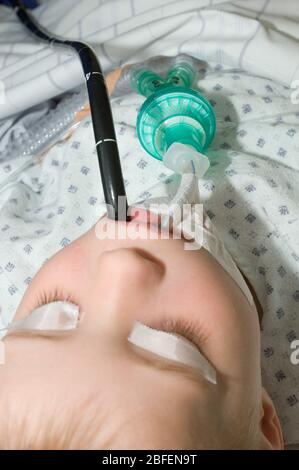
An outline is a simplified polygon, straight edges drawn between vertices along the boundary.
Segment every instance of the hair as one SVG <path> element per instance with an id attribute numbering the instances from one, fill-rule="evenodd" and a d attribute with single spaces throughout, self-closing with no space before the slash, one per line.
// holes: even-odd
<path id="1" fill-rule="evenodd" d="M 77 450 L 86 449 L 90 450 L 107 449 L 111 445 L 111 441 L 114 437 L 114 433 L 109 435 L 102 432 L 106 426 L 106 419 L 103 415 L 103 408 L 97 399 L 85 399 L 78 403 L 73 407 L 62 408 L 61 406 L 49 407 L 52 413 L 45 413 L 45 407 L 40 406 L 31 413 L 27 403 L 20 408 L 18 403 L 17 408 L 11 405 L 1 406 L 0 415 L 1 415 L 0 434 L 0 450 Z M 35 405 L 32 402 L 32 409 Z"/>
<path id="2" fill-rule="evenodd" d="M 103 405 L 101 400 L 93 399 L 83 400 L 74 407 L 63 409 L 57 405 L 53 413 L 45 413 L 45 408 L 41 407 L 31 414 L 28 405 L 17 409 L 11 406 L 1 406 L 0 443 L 0 450 L 94 450 L 123 448 L 118 445 L 123 445 L 124 431 L 123 425 L 116 419 L 113 427 L 108 426 L 108 419 L 114 421 L 114 413 L 103 413 Z M 244 414 L 249 418 L 241 421 L 243 424 L 231 422 L 232 433 L 222 432 L 223 439 L 219 436 L 209 436 L 205 435 L 198 439 L 198 447 L 191 447 L 201 449 L 244 449 L 248 450 L 259 449 L 261 444 L 256 409 Z M 153 448 L 145 443 L 144 448 Z"/>

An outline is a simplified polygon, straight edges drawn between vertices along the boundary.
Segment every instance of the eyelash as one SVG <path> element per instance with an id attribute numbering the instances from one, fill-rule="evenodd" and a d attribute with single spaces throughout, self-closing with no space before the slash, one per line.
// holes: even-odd
<path id="1" fill-rule="evenodd" d="M 174 334 L 181 336 L 186 339 L 199 349 L 201 349 L 206 339 L 206 336 L 203 331 L 201 327 L 190 320 L 185 319 L 183 316 L 179 318 L 165 318 L 159 321 L 155 322 L 155 324 L 147 325 L 151 328 Z"/>
<path id="2" fill-rule="evenodd" d="M 49 291 L 41 291 L 35 300 L 35 304 L 33 308 L 30 310 L 32 310 L 46 304 L 57 301 L 63 301 L 72 303 L 77 305 L 80 307 L 79 303 L 75 298 L 73 295 L 67 294 L 62 290 L 61 290 L 57 287 Z"/>
<path id="3" fill-rule="evenodd" d="M 151 324 L 147 324 L 148 327 L 170 333 L 176 334 L 181 336 L 194 344 L 197 348 L 201 348 L 206 338 L 201 328 L 196 324 L 190 320 L 181 317 L 179 318 L 164 318 Z M 49 291 L 41 291 L 35 300 L 35 305 L 29 310 L 31 311 L 34 309 L 46 304 L 57 301 L 66 301 L 78 305 L 80 309 L 79 301 L 73 295 L 67 294 L 57 287 Z"/>

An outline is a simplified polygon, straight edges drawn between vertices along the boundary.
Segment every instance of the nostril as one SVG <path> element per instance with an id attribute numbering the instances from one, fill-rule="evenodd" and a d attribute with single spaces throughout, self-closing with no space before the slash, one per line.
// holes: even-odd
<path id="1" fill-rule="evenodd" d="M 147 251 L 140 248 L 131 248 L 134 252 L 142 258 L 151 262 L 157 265 L 157 268 L 159 268 L 162 275 L 163 274 L 164 276 L 165 270 L 165 264 L 159 259 Z"/>
<path id="2" fill-rule="evenodd" d="M 99 258 L 100 264 L 100 269 L 102 268 L 104 274 L 111 277 L 111 280 L 119 278 L 126 280 L 126 285 L 132 284 L 132 281 L 137 284 L 143 284 L 155 282 L 159 282 L 164 275 L 165 271 L 165 267 L 163 262 L 145 250 L 133 247 L 127 248 L 120 248 L 112 250 L 108 250 L 101 254 Z"/>

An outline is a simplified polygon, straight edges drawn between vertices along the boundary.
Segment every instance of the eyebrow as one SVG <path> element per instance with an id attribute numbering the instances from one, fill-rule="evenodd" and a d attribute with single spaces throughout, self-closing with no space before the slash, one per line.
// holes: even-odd
<path id="1" fill-rule="evenodd" d="M 156 370 L 160 370 L 169 373 L 175 372 L 185 376 L 185 378 L 197 383 L 198 384 L 204 382 L 208 384 L 210 383 L 205 379 L 203 375 L 198 372 L 190 366 L 182 363 L 173 361 L 150 351 L 141 348 L 133 344 L 129 344 L 132 350 L 133 348 L 135 358 L 140 361 L 140 360 Z"/>
<path id="2" fill-rule="evenodd" d="M 158 354 L 141 348 L 128 342 L 134 353 L 135 360 L 140 360 L 152 368 L 170 373 L 174 372 L 182 375 L 186 378 L 198 384 L 204 382 L 208 384 L 208 381 L 201 374 L 197 372 L 191 367 L 179 362 L 172 361 Z M 51 340 L 56 340 L 67 337 L 72 333 L 78 329 L 77 329 L 67 331 L 59 332 L 55 334 L 46 334 L 42 332 L 42 330 L 36 332 L 20 331 L 13 331 L 5 336 L 2 340 L 8 337 L 18 338 L 26 338 L 30 339 L 35 338 Z"/>
<path id="3" fill-rule="evenodd" d="M 46 333 L 41 330 L 33 331 L 33 332 L 25 330 L 19 331 L 12 331 L 5 335 L 2 339 L 3 340 L 4 340 L 10 337 L 17 338 L 26 338 L 30 339 L 35 338 L 49 339 L 56 340 L 60 338 L 68 336 L 73 330 L 66 331 L 62 331 L 57 333 L 50 334 L 52 333 Z"/>

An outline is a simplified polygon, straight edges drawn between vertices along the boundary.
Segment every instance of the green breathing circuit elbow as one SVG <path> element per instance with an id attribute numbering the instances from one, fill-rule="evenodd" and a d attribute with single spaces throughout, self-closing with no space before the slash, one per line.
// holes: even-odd
<path id="1" fill-rule="evenodd" d="M 138 114 L 137 123 L 137 135 L 142 146 L 150 155 L 159 160 L 163 160 L 164 164 L 176 173 L 193 173 L 198 177 L 202 177 L 209 167 L 209 159 L 204 153 L 214 137 L 216 129 L 216 121 L 214 111 L 208 100 L 192 88 L 196 75 L 195 61 L 189 56 L 182 54 L 175 58 L 164 79 L 152 70 L 147 69 L 139 65 L 131 68 L 131 87 L 138 93 L 147 97 Z"/>

